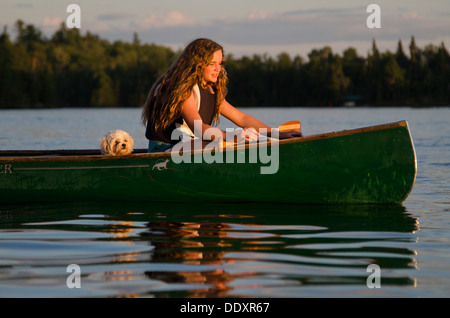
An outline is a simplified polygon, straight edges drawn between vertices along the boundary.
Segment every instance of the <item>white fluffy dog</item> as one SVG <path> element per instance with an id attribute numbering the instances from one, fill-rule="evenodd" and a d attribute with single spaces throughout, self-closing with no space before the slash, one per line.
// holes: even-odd
<path id="1" fill-rule="evenodd" d="M 125 155 L 129 155 L 133 151 L 134 141 L 132 137 L 126 132 L 122 130 L 112 130 L 100 140 L 100 146 L 102 155 L 118 156 Z"/>

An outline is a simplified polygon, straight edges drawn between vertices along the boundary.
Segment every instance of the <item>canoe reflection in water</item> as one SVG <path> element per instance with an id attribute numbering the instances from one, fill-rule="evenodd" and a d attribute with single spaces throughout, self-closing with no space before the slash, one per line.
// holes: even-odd
<path id="1" fill-rule="evenodd" d="M 147 223 L 148 231 L 140 233 L 143 238 L 148 239 L 153 248 L 150 262 L 164 263 L 167 269 L 150 270 L 145 272 L 146 276 L 170 284 L 190 285 L 190 291 L 179 295 L 193 297 L 207 297 L 243 296 L 251 290 L 256 296 L 276 297 L 277 289 L 299 289 L 330 284 L 351 286 L 355 285 L 367 292 L 366 282 L 368 275 L 366 268 L 371 264 L 378 264 L 383 271 L 382 284 L 392 286 L 415 285 L 417 280 L 408 273 L 416 269 L 416 251 L 409 246 L 416 240 L 414 233 L 418 228 L 417 222 L 406 213 L 403 206 L 299 206 L 287 205 L 233 204 L 216 206 L 195 206 L 196 212 L 188 214 L 179 210 L 175 213 L 164 213 L 164 220 L 154 220 Z M 259 294 L 260 288 L 269 288 L 274 294 Z M 180 213 L 186 221 L 180 223 Z"/>

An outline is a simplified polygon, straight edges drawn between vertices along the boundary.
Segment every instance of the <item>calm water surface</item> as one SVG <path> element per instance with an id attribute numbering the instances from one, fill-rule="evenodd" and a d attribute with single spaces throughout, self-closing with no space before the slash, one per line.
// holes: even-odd
<path id="1" fill-rule="evenodd" d="M 408 119 L 418 158 L 418 174 L 413 191 L 402 206 L 319 206 L 252 204 L 195 205 L 143 203 L 129 201 L 88 203 L 79 202 L 31 205 L 0 205 L 0 297 L 284 297 L 450 297 L 450 108 L 415 109 L 405 108 L 386 108 L 326 109 L 294 108 L 270 109 L 256 108 L 245 110 L 272 126 L 294 119 L 300 119 L 305 135 L 355 128 Z M 0 110 L 0 150 L 23 149 L 76 149 L 98 148 L 99 139 L 110 129 L 121 128 L 134 136 L 136 148 L 145 148 L 144 128 L 139 124 L 140 109 L 59 109 L 55 110 Z M 81 270 L 81 288 L 68 288 L 66 283 L 70 273 L 66 271 L 69 264 L 78 264 Z M 380 265 L 381 272 L 381 288 L 368 289 L 367 280 L 370 274 L 366 268 L 372 264 Z M 231 125 L 223 119 L 221 127 Z"/>

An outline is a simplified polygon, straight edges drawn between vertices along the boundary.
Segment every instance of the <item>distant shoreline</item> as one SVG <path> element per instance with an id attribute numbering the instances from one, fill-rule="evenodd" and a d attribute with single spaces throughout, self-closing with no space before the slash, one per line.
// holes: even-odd
<path id="1" fill-rule="evenodd" d="M 226 56 L 225 67 L 229 79 L 227 100 L 233 105 L 243 107 L 273 107 L 278 104 L 287 107 L 369 107 L 397 105 L 401 107 L 448 107 L 450 103 L 450 55 L 444 44 L 418 47 L 413 36 L 406 53 L 400 40 L 396 52 L 380 52 L 372 39 L 372 48 L 366 57 L 360 55 L 351 46 L 341 54 L 335 54 L 329 46 L 311 50 L 307 60 L 298 55 L 293 57 L 283 52 L 274 58 L 267 55 L 257 55 L 235 58 L 231 55 Z M 20 20 L 16 22 L 17 38 L 12 41 L 5 26 L 0 39 L 0 109 L 80 107 L 123 107 L 144 105 L 149 90 L 154 82 L 171 64 L 179 54 L 170 48 L 154 44 L 141 44 L 136 33 L 132 42 L 116 41 L 112 43 L 92 33 L 81 34 L 78 29 L 69 29 L 63 24 L 49 39 L 37 28 Z"/>

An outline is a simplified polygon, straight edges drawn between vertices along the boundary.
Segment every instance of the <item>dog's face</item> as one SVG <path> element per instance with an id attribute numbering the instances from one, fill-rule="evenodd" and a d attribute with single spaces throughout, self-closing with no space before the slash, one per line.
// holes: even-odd
<path id="1" fill-rule="evenodd" d="M 132 154 L 130 153 L 133 151 L 134 141 L 130 135 L 126 132 L 121 130 L 113 130 L 103 137 L 100 142 L 100 146 L 102 154 L 107 155 L 116 156 Z"/>

